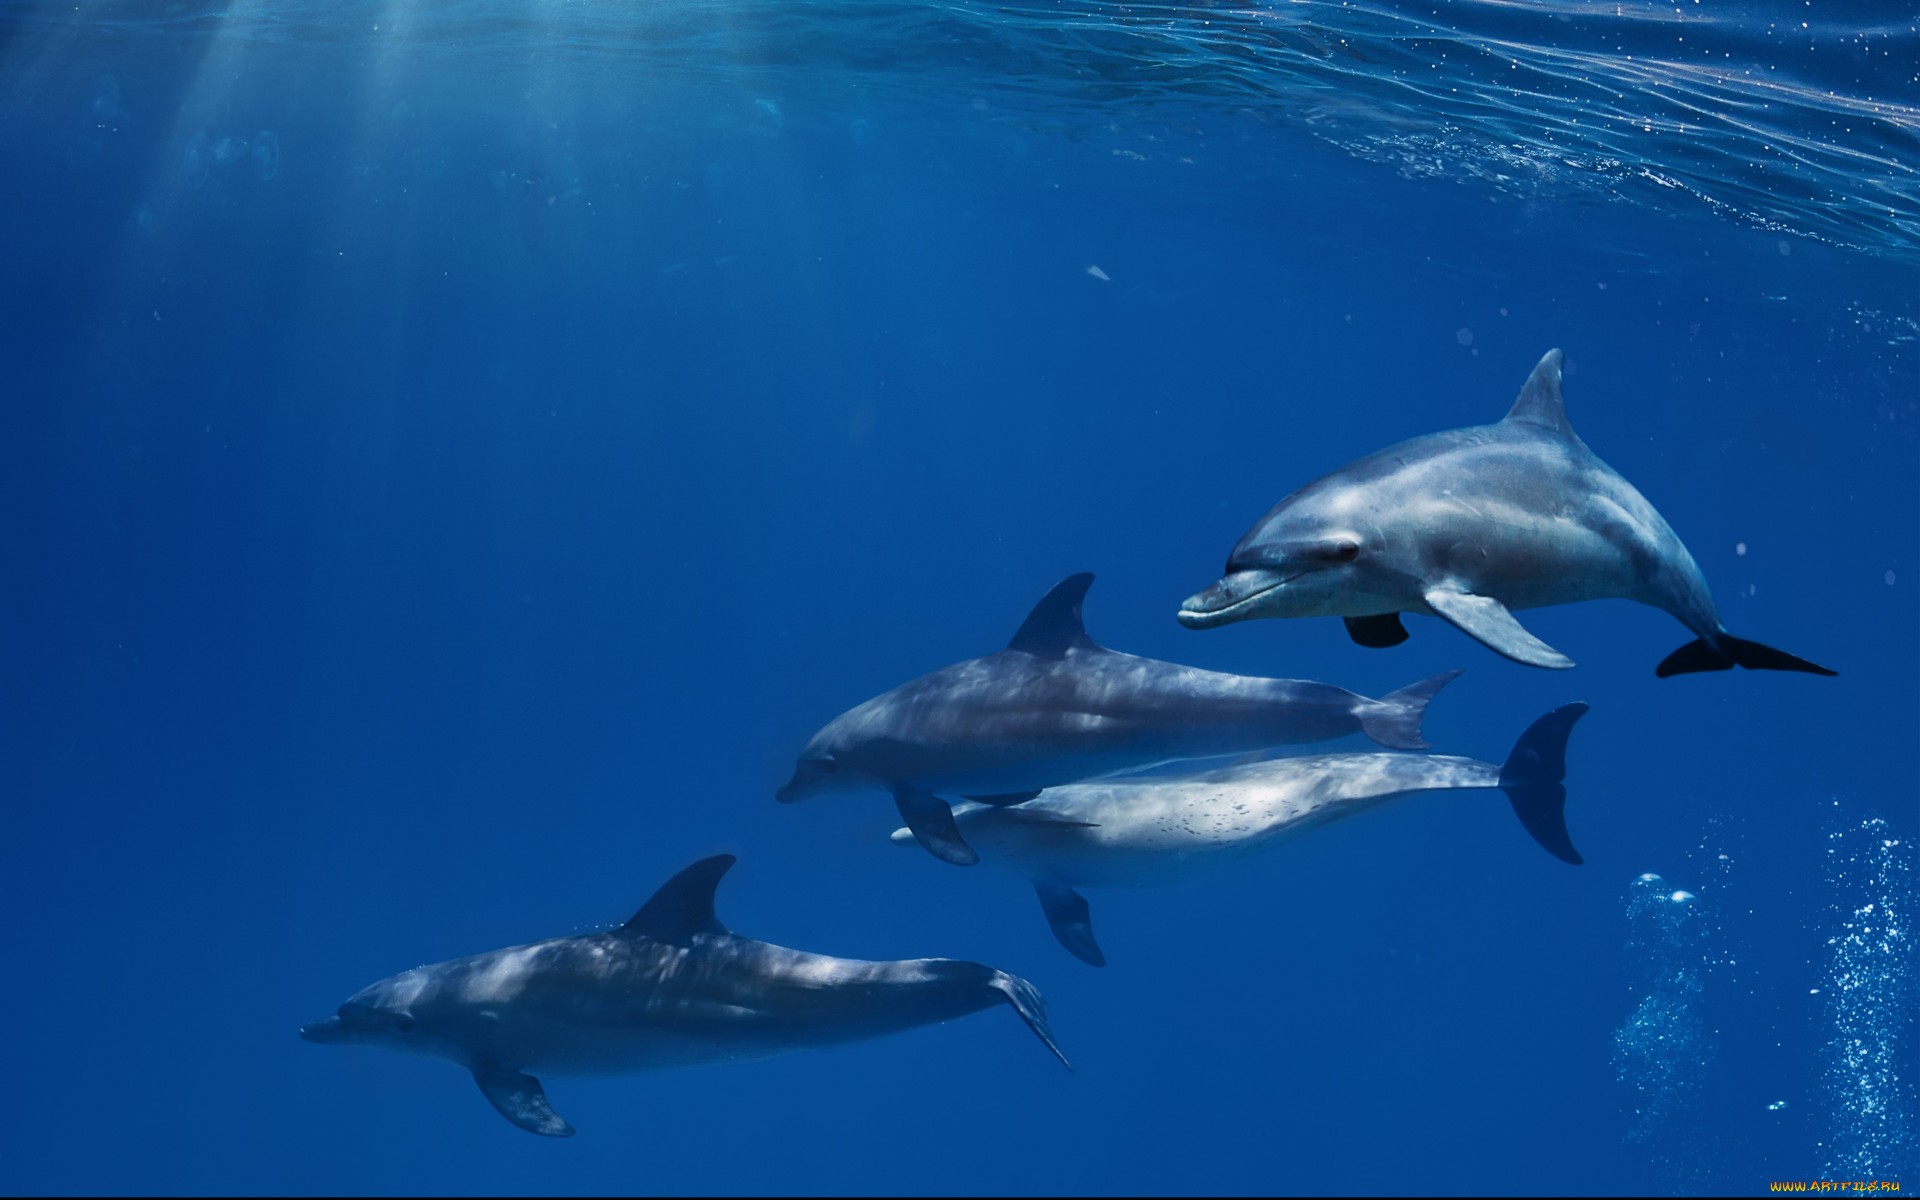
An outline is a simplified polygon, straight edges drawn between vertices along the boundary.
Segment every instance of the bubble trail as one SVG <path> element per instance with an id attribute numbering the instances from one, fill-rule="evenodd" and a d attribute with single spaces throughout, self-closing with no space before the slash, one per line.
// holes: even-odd
<path id="1" fill-rule="evenodd" d="M 1699 1093 L 1705 1061 L 1711 1057 L 1710 1039 L 1698 1010 L 1703 984 L 1700 947 L 1705 931 L 1693 893 L 1670 886 L 1658 874 L 1646 873 L 1635 879 L 1628 889 L 1627 908 L 1630 931 L 1626 949 L 1637 976 L 1633 989 L 1643 994 L 1633 1011 L 1612 1036 L 1611 1061 L 1620 1082 L 1633 1091 L 1636 1119 L 1626 1138 L 1633 1143 L 1657 1142 L 1672 1116 Z"/>
<path id="2" fill-rule="evenodd" d="M 1827 1179 L 1908 1180 L 1916 1175 L 1915 1117 L 1911 1079 L 1901 1077 L 1902 1065 L 1912 1068 L 1911 1051 L 1903 1048 L 1911 1040 L 1914 999 L 1912 923 L 1915 906 L 1912 841 L 1896 837 L 1883 819 L 1870 817 L 1853 827 L 1828 834 L 1829 879 L 1838 898 L 1831 909 L 1838 928 L 1827 940 L 1828 962 L 1823 990 L 1829 1035 L 1825 1049 L 1823 1083 L 1832 1132 L 1822 1147 L 1828 1154 Z"/>

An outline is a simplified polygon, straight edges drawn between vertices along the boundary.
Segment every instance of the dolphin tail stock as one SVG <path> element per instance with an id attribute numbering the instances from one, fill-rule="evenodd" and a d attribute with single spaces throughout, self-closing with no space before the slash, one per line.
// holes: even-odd
<path id="1" fill-rule="evenodd" d="M 1744 668 L 1795 671 L 1828 676 L 1838 675 L 1835 671 L 1766 645 L 1720 632 L 1712 641 L 1702 638 L 1689 642 L 1668 655 L 1656 668 L 1656 676 L 1662 678 L 1689 673 L 1724 670 L 1737 666 Z"/>
<path id="2" fill-rule="evenodd" d="M 1027 1025 L 1068 1070 L 1072 1071 L 1071 1064 L 1056 1041 L 1046 1017 L 1046 1004 L 1043 996 L 1032 984 L 1022 978 L 1003 971 L 993 970 L 987 984 L 1002 994 Z"/>
<path id="3" fill-rule="evenodd" d="M 1421 726 L 1426 706 L 1438 691 L 1463 672 L 1456 668 L 1392 692 L 1368 705 L 1360 714 L 1363 732 L 1378 744 L 1397 750 L 1423 750 L 1431 747 L 1422 735 Z"/>
<path id="4" fill-rule="evenodd" d="M 1585 702 L 1574 702 L 1555 708 L 1534 721 L 1520 736 L 1500 771 L 1497 786 L 1506 793 L 1520 822 L 1537 843 L 1558 859 L 1576 866 L 1584 861 L 1573 845 L 1565 823 L 1565 751 L 1572 727 L 1590 708 Z"/>

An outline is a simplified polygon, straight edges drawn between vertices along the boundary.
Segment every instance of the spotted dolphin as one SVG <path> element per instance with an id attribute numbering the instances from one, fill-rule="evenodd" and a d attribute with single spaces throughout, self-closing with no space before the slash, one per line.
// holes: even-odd
<path id="1" fill-rule="evenodd" d="M 1513 661 L 1539 667 L 1570 668 L 1574 662 L 1527 631 L 1512 615 L 1514 610 L 1606 598 L 1626 598 L 1667 611 L 1698 635 L 1658 664 L 1658 677 L 1740 667 L 1836 674 L 1825 667 L 1727 632 L 1695 559 L 1656 509 L 1582 442 L 1568 422 L 1562 397 L 1562 351 L 1553 348 L 1540 360 L 1503 421 L 1413 438 L 1350 463 L 1283 498 L 1241 538 L 1216 585 L 1185 600 L 1177 619 L 1188 628 L 1205 629 L 1258 617 L 1342 616 L 1352 640 L 1369 647 L 1394 646 L 1407 638 L 1400 612 L 1436 615 Z"/>
<path id="2" fill-rule="evenodd" d="M 1051 929 L 1065 949 L 1095 967 L 1107 961 L 1093 935 L 1088 902 L 1075 888 L 1148 885 L 1174 882 L 1391 799 L 1421 792 L 1496 788 L 1505 792 L 1526 831 L 1548 852 L 1571 865 L 1581 863 L 1565 824 L 1565 750 L 1571 728 L 1589 706 L 1574 702 L 1543 715 L 1524 732 L 1503 765 L 1450 756 L 1368 752 L 1277 758 L 1194 774 L 1131 777 L 1051 788 L 1032 800 L 1008 808 L 966 803 L 954 809 L 958 826 L 985 861 L 1031 880 Z M 912 831 L 902 828 L 891 835 L 896 844 L 911 844 Z"/>
<path id="3" fill-rule="evenodd" d="M 794 775 L 775 795 L 788 803 L 831 792 L 887 790 L 921 845 L 945 861 L 966 866 L 978 861 L 955 827 L 945 794 L 997 804 L 1020 803 L 1048 787 L 1178 760 L 1228 755 L 1364 732 L 1382 746 L 1423 750 L 1420 726 L 1426 702 L 1459 672 L 1447 672 L 1374 700 L 1324 683 L 1223 674 L 1103 649 L 1087 635 L 1080 610 L 1094 576 L 1082 572 L 1060 582 L 1041 599 L 1005 649 L 915 678 L 842 714 L 816 733 L 799 755 Z"/>
<path id="4" fill-rule="evenodd" d="M 1042 996 L 1025 980 L 977 963 L 945 959 L 863 962 L 793 950 L 733 934 L 714 915 L 714 892 L 735 857 L 723 854 L 696 862 L 672 878 L 625 924 L 612 931 L 551 939 L 416 968 L 380 981 L 351 996 L 334 1015 L 300 1029 L 309 1042 L 370 1044 L 450 1060 L 470 1070 L 483 1094 L 508 1121 L 531 1133 L 564 1138 L 575 1130 L 551 1108 L 537 1073 L 604 1074 L 762 1059 L 802 1049 L 863 1040 L 969 1014 L 1002 1003 L 1011 1005 L 1054 1054 L 1066 1062 L 1047 1024 Z"/>

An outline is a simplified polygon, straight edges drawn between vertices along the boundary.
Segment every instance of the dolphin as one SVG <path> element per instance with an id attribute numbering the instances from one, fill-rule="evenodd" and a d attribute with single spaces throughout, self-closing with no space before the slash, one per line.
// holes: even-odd
<path id="1" fill-rule="evenodd" d="M 1084 629 L 1081 606 L 1094 575 L 1080 572 L 1055 585 L 1037 604 L 1005 649 L 915 678 L 842 714 L 816 733 L 800 753 L 794 775 L 775 795 L 783 803 L 832 792 L 887 790 L 921 845 L 943 861 L 966 866 L 978 861 L 956 828 L 944 793 L 1001 805 L 1023 802 L 1048 787 L 1183 759 L 1223 756 L 1364 732 L 1383 746 L 1423 750 L 1420 726 L 1426 704 L 1458 671 L 1438 675 L 1374 700 L 1324 683 L 1223 674 L 1124 654 L 1094 644 Z"/>
<path id="2" fill-rule="evenodd" d="M 1237 543 L 1217 584 L 1187 599 L 1176 617 L 1186 628 L 1205 629 L 1258 617 L 1342 616 L 1352 640 L 1370 648 L 1396 645 L 1408 637 L 1398 613 L 1437 615 L 1511 660 L 1538 667 L 1567 668 L 1574 662 L 1521 627 L 1512 610 L 1607 598 L 1626 598 L 1667 611 L 1698 635 L 1658 664 L 1657 677 L 1741 667 L 1835 675 L 1834 671 L 1726 631 L 1696 561 L 1656 509 L 1582 442 L 1568 422 L 1562 397 L 1562 350 L 1552 348 L 1538 363 L 1503 421 L 1414 438 L 1350 463 L 1283 498 Z"/>
<path id="3" fill-rule="evenodd" d="M 561 937 L 415 968 L 373 984 L 350 997 L 334 1015 L 300 1029 L 307 1042 L 375 1045 L 450 1060 L 470 1070 L 483 1094 L 508 1121 L 531 1133 L 564 1138 L 575 1132 L 548 1104 L 542 1083 L 532 1073 L 604 1074 L 761 1059 L 808 1048 L 863 1040 L 1009 1003 L 1063 1064 L 1067 1061 L 1051 1035 L 1041 994 L 1025 980 L 977 963 L 943 958 L 871 962 L 797 951 L 735 935 L 716 920 L 713 893 L 735 856 L 722 854 L 695 862 L 672 878 L 621 927 L 607 932 Z"/>
<path id="4" fill-rule="evenodd" d="M 1092 932 L 1089 906 L 1076 887 L 1139 886 L 1172 882 L 1396 797 L 1430 791 L 1497 788 L 1505 792 L 1526 831 L 1554 857 L 1574 865 L 1582 863 L 1564 823 L 1565 748 L 1572 727 L 1589 706 L 1573 702 L 1544 714 L 1521 735 L 1504 765 L 1451 756 L 1369 752 L 1290 757 L 1241 764 L 1202 773 L 1089 782 L 1045 790 L 1038 798 L 1008 808 L 967 803 L 955 808 L 956 824 L 986 860 L 1031 880 L 1055 937 L 1070 953 L 1096 967 L 1107 962 Z M 891 835 L 896 844 L 912 843 L 912 831 L 900 828 Z"/>

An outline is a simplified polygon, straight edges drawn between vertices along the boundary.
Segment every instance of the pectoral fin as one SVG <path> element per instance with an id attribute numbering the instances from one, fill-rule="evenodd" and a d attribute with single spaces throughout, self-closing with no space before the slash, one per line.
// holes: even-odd
<path id="1" fill-rule="evenodd" d="M 894 788 L 894 796 L 899 813 L 922 847 L 943 861 L 957 865 L 975 865 L 979 860 L 978 855 L 962 838 L 948 803 L 932 793 L 902 785 Z"/>
<path id="2" fill-rule="evenodd" d="M 1344 618 L 1344 623 L 1352 641 L 1361 646 L 1371 648 L 1385 648 L 1397 645 L 1407 640 L 1409 636 L 1397 612 L 1371 616 Z"/>
<path id="3" fill-rule="evenodd" d="M 552 1137 L 571 1137 L 576 1131 L 550 1107 L 540 1081 L 531 1075 L 483 1064 L 474 1068 L 474 1077 L 483 1094 L 503 1116 L 516 1126 L 531 1133 Z"/>
<path id="4" fill-rule="evenodd" d="M 1090 910 L 1087 901 L 1072 888 L 1065 885 L 1035 882 L 1035 890 L 1056 939 L 1074 956 L 1091 965 L 1102 968 L 1107 961 L 1095 940 L 1091 927 Z"/>
<path id="5" fill-rule="evenodd" d="M 1498 600 L 1472 593 L 1436 588 L 1425 593 L 1424 599 L 1435 613 L 1497 652 L 1517 662 L 1538 667 L 1559 669 L 1574 667 L 1574 662 L 1528 632 Z"/>

